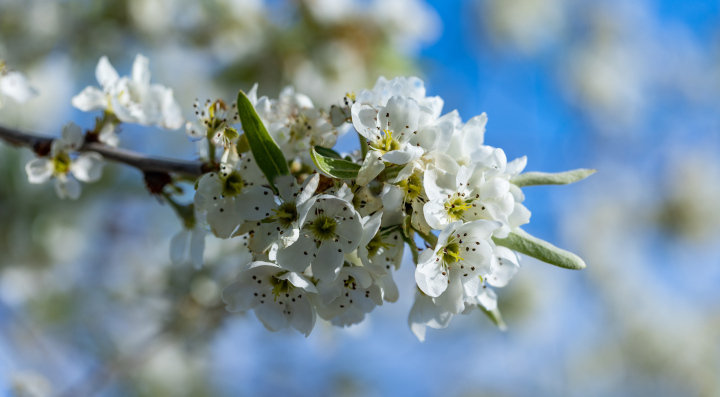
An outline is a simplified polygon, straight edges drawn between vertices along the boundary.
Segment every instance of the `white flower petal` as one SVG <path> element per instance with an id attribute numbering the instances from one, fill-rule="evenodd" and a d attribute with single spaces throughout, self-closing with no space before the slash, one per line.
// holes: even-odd
<path id="1" fill-rule="evenodd" d="M 462 275 L 458 271 L 452 270 L 450 273 L 449 284 L 446 280 L 446 288 L 443 293 L 433 299 L 434 303 L 454 314 L 461 313 L 464 309 L 464 304 L 463 295 L 464 289 L 461 280 Z"/>
<path id="2" fill-rule="evenodd" d="M 336 279 L 344 262 L 344 254 L 340 246 L 332 241 L 324 241 L 321 245 L 317 253 L 317 257 L 313 259 L 312 264 L 313 275 L 323 282 L 331 282 Z"/>
<path id="3" fill-rule="evenodd" d="M 98 81 L 102 87 L 106 92 L 119 80 L 119 76 L 116 70 L 111 64 L 106 56 L 103 56 L 99 61 L 96 70 L 96 77 Z"/>
<path id="4" fill-rule="evenodd" d="M 186 134 L 191 142 L 196 142 L 201 140 L 206 137 L 207 130 L 198 124 L 193 122 L 187 121 L 185 127 Z"/>
<path id="5" fill-rule="evenodd" d="M 385 153 L 382 157 L 384 161 L 387 161 L 394 164 L 405 164 L 415 160 L 419 158 L 423 155 L 424 151 L 422 147 L 411 145 L 406 145 L 405 147 L 399 150 L 396 150 Z"/>
<path id="6" fill-rule="evenodd" d="M 351 111 L 353 126 L 358 133 L 369 141 L 374 141 L 380 135 L 377 129 L 377 124 L 376 119 L 377 115 L 377 111 L 370 106 L 359 102 L 352 105 Z"/>
<path id="7" fill-rule="evenodd" d="M 289 316 L 284 313 L 284 302 L 280 300 L 273 301 L 272 299 L 268 299 L 258 305 L 253 309 L 257 317 L 268 330 L 275 332 L 282 330 L 288 327 L 290 322 L 289 320 Z"/>
<path id="8" fill-rule="evenodd" d="M 92 86 L 88 86 L 80 93 L 72 98 L 70 103 L 76 108 L 85 112 L 104 109 L 107 107 L 108 101 L 105 93 L 97 88 Z"/>
<path id="9" fill-rule="evenodd" d="M 317 189 L 320 179 L 320 174 L 315 173 L 304 181 L 295 201 L 297 206 L 299 207 L 309 200 L 313 195 Z"/>
<path id="10" fill-rule="evenodd" d="M 287 280 L 296 287 L 304 290 L 311 293 L 317 293 L 317 290 L 315 286 L 312 282 L 302 275 L 298 273 L 292 272 L 288 272 L 283 275 L 279 276 L 278 279 Z"/>
<path id="11" fill-rule="evenodd" d="M 388 101 L 386 106 L 378 110 L 378 124 L 381 129 L 388 129 L 394 132 L 393 137 L 400 139 L 402 133 L 409 137 L 413 132 L 418 130 L 418 122 L 420 115 L 420 109 L 416 99 L 397 96 L 393 96 Z"/>
<path id="12" fill-rule="evenodd" d="M 22 73 L 14 71 L 13 70 L 0 78 L 0 94 L 3 94 L 12 99 L 17 103 L 22 104 L 26 102 L 37 94 L 37 92 L 29 83 L 26 77 Z"/>
<path id="13" fill-rule="evenodd" d="M 416 290 L 415 301 L 410 311 L 408 318 L 408 323 L 412 331 L 421 342 L 425 340 L 426 328 L 428 326 L 437 329 L 441 329 L 446 328 L 453 316 L 453 314 L 434 304 L 431 298 Z"/>
<path id="14" fill-rule="evenodd" d="M 483 286 L 482 290 L 480 294 L 476 296 L 478 303 L 482 305 L 486 310 L 491 311 L 497 309 L 497 296 L 495 292 L 491 289 Z"/>
<path id="15" fill-rule="evenodd" d="M 258 186 L 249 188 L 243 190 L 236 200 L 236 210 L 244 220 L 257 221 L 263 219 L 271 215 L 271 210 L 277 207 L 272 191 L 270 189 L 263 187 Z"/>
<path id="16" fill-rule="evenodd" d="M 423 262 L 418 261 L 419 263 L 415 272 L 415 277 L 417 285 L 423 292 L 429 296 L 434 297 L 440 296 L 448 288 L 448 279 L 447 270 L 443 268 L 441 261 L 437 261 L 437 257 L 431 253 L 430 255 L 424 255 Z M 424 254 L 431 251 L 427 250 L 422 253 Z"/>
<path id="17" fill-rule="evenodd" d="M 509 225 L 512 229 L 523 225 L 529 223 L 531 215 L 531 212 L 522 204 L 516 202 L 514 208 L 513 212 L 509 215 L 508 220 Z"/>
<path id="18" fill-rule="evenodd" d="M 196 269 L 200 269 L 204 265 L 204 261 L 205 239 L 206 234 L 205 230 L 197 226 L 192 229 L 190 239 L 190 245 L 189 252 L 191 261 Z"/>
<path id="19" fill-rule="evenodd" d="M 292 327 L 296 329 L 307 337 L 311 332 L 314 327 L 316 320 L 316 313 L 314 307 L 307 298 L 296 298 L 296 302 L 288 302 L 291 312 L 290 317 L 290 323 Z"/>
<path id="20" fill-rule="evenodd" d="M 257 284 L 250 281 L 238 279 L 227 285 L 223 290 L 221 295 L 223 302 L 225 302 L 227 310 L 231 312 L 240 312 L 250 310 L 259 304 L 261 297 L 255 295 L 258 289 Z M 244 271 L 239 277 L 245 275 Z"/>
<path id="21" fill-rule="evenodd" d="M 133 63 L 131 76 L 133 81 L 137 84 L 146 86 L 150 84 L 151 75 L 149 68 L 149 62 L 148 58 L 140 54 L 137 54 Z"/>
<path id="22" fill-rule="evenodd" d="M 29 183 L 34 184 L 41 184 L 46 182 L 52 178 L 54 169 L 53 162 L 45 158 L 38 158 L 34 159 L 27 163 L 25 169 L 28 176 Z"/>
<path id="23" fill-rule="evenodd" d="M 188 241 L 190 237 L 190 231 L 184 228 L 174 235 L 170 242 L 170 258 L 173 265 L 178 265 L 182 263 L 186 255 L 188 245 Z"/>
<path id="24" fill-rule="evenodd" d="M 56 192 L 59 198 L 63 199 L 67 198 L 72 200 L 76 200 L 80 197 L 81 191 L 81 187 L 79 182 L 73 178 L 69 178 L 64 175 L 59 175 L 55 180 L 55 186 Z"/>
<path id="25" fill-rule="evenodd" d="M 301 235 L 293 244 L 288 247 L 278 250 L 277 255 L 277 259 L 278 265 L 287 270 L 300 273 L 306 269 L 314 259 L 318 250 L 312 238 Z"/>
<path id="26" fill-rule="evenodd" d="M 87 153 L 82 153 L 71 163 L 70 170 L 75 178 L 81 181 L 88 183 L 94 182 L 100 179 L 104 162 L 103 158 L 100 154 L 93 152 L 85 152 Z"/>
<path id="27" fill-rule="evenodd" d="M 385 168 L 381 153 L 370 149 L 366 156 L 356 179 L 356 183 L 361 186 L 365 186 L 378 176 Z"/>
<path id="28" fill-rule="evenodd" d="M 63 150 L 75 151 L 79 149 L 82 145 L 84 141 L 84 136 L 80 127 L 76 123 L 69 122 L 63 127 L 61 139 L 58 142 L 58 149 Z"/>
<path id="29" fill-rule="evenodd" d="M 491 264 L 491 274 L 486 277 L 487 282 L 494 287 L 504 287 L 517 272 L 519 269 L 519 258 L 515 252 L 505 247 L 496 246 L 494 252 Z"/>

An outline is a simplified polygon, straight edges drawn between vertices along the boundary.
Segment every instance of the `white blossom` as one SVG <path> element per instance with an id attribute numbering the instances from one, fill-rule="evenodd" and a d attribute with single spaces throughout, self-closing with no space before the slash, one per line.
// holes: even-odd
<path id="1" fill-rule="evenodd" d="M 227 104 L 221 100 L 212 101 L 208 99 L 203 105 L 197 99 L 193 105 L 197 119 L 197 122 L 186 121 L 186 133 L 189 139 L 194 142 L 199 141 L 209 136 L 216 147 L 231 147 L 237 140 L 239 136 L 238 132 L 230 126 L 240 122 L 236 103 Z"/>
<path id="2" fill-rule="evenodd" d="M 180 107 L 174 98 L 173 90 L 157 84 L 150 84 L 149 60 L 142 55 L 138 54 L 134 60 L 131 77 L 124 76 L 120 77 L 105 55 L 100 60 L 96 68 L 96 77 L 101 88 L 89 86 L 72 99 L 72 105 L 83 111 L 103 110 L 113 114 L 122 122 L 146 125 L 157 125 L 166 129 L 177 129 L 181 127 L 184 121 Z"/>
<path id="3" fill-rule="evenodd" d="M 206 213 L 207 222 L 215 235 L 221 238 L 228 238 L 244 221 L 258 221 L 269 216 L 271 211 L 275 204 L 273 194 L 270 189 L 257 185 L 253 180 L 246 177 L 252 173 L 243 172 L 250 157 L 243 157 L 235 162 L 222 163 L 219 171 L 206 174 L 201 177 L 196 186 L 196 191 L 194 199 L 195 207 L 198 211 Z"/>
<path id="4" fill-rule="evenodd" d="M 293 176 L 281 176 L 275 179 L 275 183 L 278 189 L 280 203 L 275 205 L 271 210 L 271 216 L 256 223 L 253 229 L 253 236 L 248 248 L 256 252 L 263 252 L 270 248 L 273 244 L 278 243 L 280 248 L 284 248 L 295 242 L 299 236 L 300 223 L 308 209 L 305 205 L 315 192 L 319 181 L 319 173 L 308 178 L 299 186 Z"/>
<path id="5" fill-rule="evenodd" d="M 4 62 L 0 59 L 0 107 L 2 107 L 5 98 L 11 99 L 19 104 L 23 104 L 33 97 L 37 95 L 37 91 L 31 86 L 26 76 L 20 72 L 8 70 Z"/>
<path id="6" fill-rule="evenodd" d="M 256 261 L 250 264 L 249 268 L 238 275 L 237 279 L 222 290 L 222 298 L 230 312 L 253 310 L 258 318 L 269 331 L 279 331 L 292 326 L 307 337 L 312 330 L 316 320 L 316 311 L 309 299 L 309 294 L 318 293 L 312 282 L 300 274 L 287 271 L 272 263 Z"/>
<path id="7" fill-rule="evenodd" d="M 319 298 L 317 304 L 318 315 L 325 320 L 330 320 L 332 324 L 339 326 L 347 326 L 361 322 L 367 313 L 383 303 L 382 293 L 379 287 L 374 281 L 370 273 L 364 268 L 360 266 L 343 266 L 335 280 L 318 282 L 317 287 Z"/>
<path id="8" fill-rule="evenodd" d="M 335 196 L 327 195 L 320 195 L 315 198 L 306 215 L 301 221 L 300 235 L 292 245 L 278 250 L 277 255 L 278 264 L 285 269 L 296 272 L 302 272 L 311 264 L 313 276 L 322 281 L 330 282 L 336 280 L 344 262 L 344 255 L 353 251 L 358 247 L 362 234 L 362 226 L 360 216 L 354 209 L 351 203 Z"/>
<path id="9" fill-rule="evenodd" d="M 80 181 L 88 183 L 94 182 L 100 179 L 104 162 L 100 154 L 93 152 L 77 153 L 83 143 L 84 137 L 79 126 L 69 122 L 63 129 L 61 138 L 52 141 L 49 157 L 34 159 L 27 163 L 25 168 L 30 184 L 41 184 L 55 178 L 55 189 L 58 196 L 63 199 L 68 198 L 74 200 L 79 198 L 81 191 Z"/>
<path id="10" fill-rule="evenodd" d="M 418 260 L 415 277 L 418 286 L 422 292 L 431 297 L 436 304 L 453 313 L 458 313 L 464 309 L 463 301 L 466 296 L 476 296 L 480 283 L 480 278 L 489 274 L 491 270 L 491 263 L 494 244 L 490 238 L 494 230 L 501 226 L 498 222 L 480 220 L 464 223 L 460 221 L 449 224 L 440 234 L 434 250 L 428 249 L 422 252 Z"/>

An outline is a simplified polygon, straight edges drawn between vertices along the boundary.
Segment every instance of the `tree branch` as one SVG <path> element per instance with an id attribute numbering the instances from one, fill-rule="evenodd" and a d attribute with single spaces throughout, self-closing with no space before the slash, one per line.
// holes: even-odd
<path id="1" fill-rule="evenodd" d="M 79 151 L 94 152 L 99 153 L 106 159 L 125 164 L 146 172 L 155 172 L 179 174 L 198 177 L 209 170 L 209 165 L 199 161 L 195 162 L 154 157 L 125 149 L 112 147 L 96 142 L 90 142 L 83 145 Z M 38 136 L 0 126 L 0 138 L 16 146 L 27 146 L 39 154 L 47 154 L 53 138 Z"/>

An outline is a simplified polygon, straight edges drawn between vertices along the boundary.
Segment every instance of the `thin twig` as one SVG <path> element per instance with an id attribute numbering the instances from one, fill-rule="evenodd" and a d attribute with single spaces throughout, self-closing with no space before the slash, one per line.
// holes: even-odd
<path id="1" fill-rule="evenodd" d="M 112 147 L 96 142 L 90 142 L 83 145 L 79 150 L 99 153 L 106 159 L 125 164 L 146 172 L 160 172 L 193 176 L 199 176 L 208 171 L 205 163 L 197 161 L 187 161 L 155 157 L 125 149 Z M 41 148 L 46 147 L 45 153 L 49 148 L 52 138 L 34 135 L 0 126 L 0 138 L 11 144 L 18 146 L 25 146 L 30 148 L 39 153 L 43 151 Z"/>

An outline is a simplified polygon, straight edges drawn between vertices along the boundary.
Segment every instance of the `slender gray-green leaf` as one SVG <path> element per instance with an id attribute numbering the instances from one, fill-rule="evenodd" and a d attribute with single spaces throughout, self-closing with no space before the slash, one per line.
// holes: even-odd
<path id="1" fill-rule="evenodd" d="M 573 183 L 582 180 L 595 173 L 598 170 L 592 169 L 578 169 L 557 173 L 531 172 L 520 174 L 509 181 L 519 187 L 539 185 L 561 185 Z"/>
<path id="2" fill-rule="evenodd" d="M 527 233 L 519 228 L 514 228 L 507 238 L 503 239 L 493 238 L 495 244 L 500 245 L 550 264 L 564 268 L 576 270 L 584 269 L 586 266 L 583 260 L 576 255 L 568 251 L 559 248 L 543 240 L 537 238 Z"/>
<path id="3" fill-rule="evenodd" d="M 319 154 L 326 157 L 334 158 L 338 159 L 342 159 L 342 156 L 338 153 L 332 149 L 327 148 L 320 146 L 315 146 L 315 151 Z"/>
<path id="4" fill-rule="evenodd" d="M 360 169 L 361 165 L 345 160 L 332 157 L 328 157 L 318 153 L 315 148 L 311 148 L 310 151 L 311 158 L 319 170 L 323 173 L 329 176 L 340 179 L 352 179 L 356 178 Z"/>
<path id="5" fill-rule="evenodd" d="M 252 104 L 243 91 L 239 91 L 237 105 L 240 118 L 247 142 L 258 166 L 264 174 L 273 187 L 275 178 L 281 175 L 289 175 L 289 171 L 287 162 L 281 150 L 271 136 L 270 136 Z"/>
<path id="6" fill-rule="evenodd" d="M 500 310 L 496 308 L 490 311 L 486 309 L 481 305 L 477 305 L 480 310 L 501 330 L 504 331 L 508 328 L 507 327 L 503 320 Z"/>

